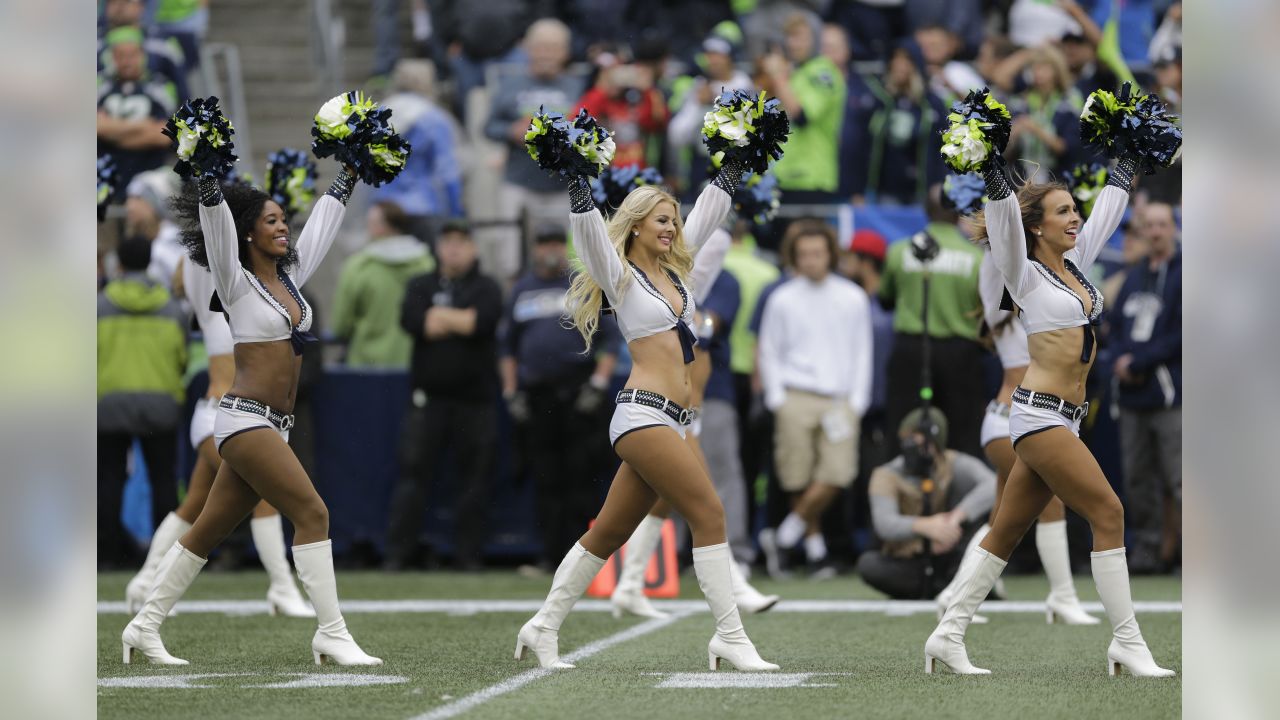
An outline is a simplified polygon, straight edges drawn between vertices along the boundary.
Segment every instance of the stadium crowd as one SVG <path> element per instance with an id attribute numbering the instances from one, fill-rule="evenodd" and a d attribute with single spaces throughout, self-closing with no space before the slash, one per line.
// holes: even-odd
<path id="1" fill-rule="evenodd" d="M 361 249 L 344 260 L 334 294 L 311 299 L 324 310 L 329 354 L 309 351 L 293 444 L 315 443 L 309 405 L 322 360 L 373 376 L 407 376 L 395 471 L 374 559 L 390 570 L 423 565 L 423 514 L 437 484 L 448 482 L 455 514 L 482 518 L 500 492 L 532 481 L 536 568 L 551 569 L 585 527 L 616 462 L 603 429 L 630 362 L 616 325 L 605 319 L 591 355 L 561 320 L 573 257 L 568 194 L 524 156 L 524 131 L 537 108 L 567 113 L 585 108 L 616 135 L 615 166 L 655 167 L 682 200 L 691 200 L 708 178 L 709 160 L 700 138 L 703 116 L 721 89 L 762 90 L 780 99 L 793 123 L 784 158 L 775 165 L 782 209 L 770 224 L 738 218 L 724 269 L 700 308 L 712 327 L 702 443 L 715 485 L 740 488 L 745 503 L 725 503 L 734 557 L 781 575 L 805 567 L 818 578 L 856 567 L 872 585 L 902 596 L 922 557 L 950 557 L 953 564 L 992 505 L 978 428 L 1000 379 L 977 288 L 982 251 L 970 241 L 968 223 L 945 203 L 939 140 L 950 104 L 971 89 L 989 85 L 1015 112 L 1008 157 L 1019 173 L 1045 180 L 1094 160 L 1079 141 L 1079 116 L 1087 94 L 1133 76 L 1177 111 L 1181 93 L 1180 2 L 1131 0 L 1118 9 L 1104 0 L 707 0 L 660 2 L 413 0 L 411 46 L 400 42 L 400 3 L 386 0 L 372 4 L 379 45 L 369 87 L 380 92 L 414 151 L 402 176 L 368 194 Z M 99 567 L 136 566 L 138 553 L 121 520 L 122 495 L 136 438 L 151 484 L 153 525 L 176 504 L 184 406 L 203 354 L 178 301 L 168 293 L 181 253 L 167 200 L 176 188 L 163 123 L 189 92 L 209 11 L 202 2 L 175 0 L 106 0 L 100 5 L 98 144 L 116 158 L 126 190 L 118 242 L 99 251 Z M 1081 434 L 1094 451 L 1120 463 L 1133 572 L 1169 572 L 1179 565 L 1181 487 L 1180 165 L 1141 179 L 1130 214 L 1097 282 L 1107 299 L 1089 397 L 1095 407 Z M 501 217 L 496 223 L 465 205 L 469 148 L 458 137 L 465 125 L 509 149 L 494 203 Z M 924 490 L 903 460 L 901 443 L 918 424 L 925 334 L 931 348 L 937 490 Z M 910 241 L 857 222 L 861 212 L 896 206 L 919 214 L 919 226 L 941 249 L 927 264 L 913 256 Z M 504 531 L 496 519 L 453 526 L 452 563 L 469 570 L 494 561 L 483 549 Z M 852 393 L 863 376 L 869 389 L 843 417 L 824 412 L 820 398 Z M 837 207 L 853 207 L 852 231 L 838 236 Z M 1109 20 L 1117 25 L 1119 41 L 1102 30 Z"/>

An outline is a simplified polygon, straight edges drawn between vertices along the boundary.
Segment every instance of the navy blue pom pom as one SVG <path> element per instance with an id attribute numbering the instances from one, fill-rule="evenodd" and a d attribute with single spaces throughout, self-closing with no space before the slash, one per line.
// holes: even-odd
<path id="1" fill-rule="evenodd" d="M 533 116 L 525 135 L 526 150 L 540 168 L 566 179 L 578 177 L 597 177 L 612 161 L 616 148 L 612 134 L 582 108 L 571 124 L 561 113 L 548 113 L 540 106 L 538 113 Z"/>
<path id="2" fill-rule="evenodd" d="M 735 211 L 739 218 L 761 225 L 768 223 L 776 213 L 780 205 L 781 192 L 775 176 L 771 174 L 760 174 L 752 173 L 743 176 L 733 197 Z"/>
<path id="3" fill-rule="evenodd" d="M 728 161 L 739 161 L 750 171 L 759 174 L 767 173 L 770 163 L 784 155 L 781 146 L 786 140 L 790 131 L 789 119 L 777 98 L 766 99 L 763 92 L 756 96 L 742 90 L 726 91 L 714 101 L 712 109 L 705 114 L 703 128 L 704 142 L 716 166 Z"/>
<path id="4" fill-rule="evenodd" d="M 351 167 L 362 182 L 377 187 L 393 180 L 403 169 L 411 151 L 411 146 L 396 131 L 390 120 L 392 114 L 390 108 L 382 107 L 359 92 L 348 92 L 333 98 L 324 104 L 317 114 L 311 132 L 313 137 L 312 152 L 319 158 L 334 156 L 341 163 Z"/>
<path id="5" fill-rule="evenodd" d="M 108 206 L 117 200 L 121 187 L 121 180 L 114 157 L 109 154 L 98 155 L 97 162 L 97 201 L 98 221 L 102 222 L 105 218 Z"/>
<path id="6" fill-rule="evenodd" d="M 1176 161 L 1181 149 L 1182 131 L 1178 124 L 1178 116 L 1171 114 L 1157 96 L 1135 91 L 1127 81 L 1116 94 L 1100 89 L 1089 96 L 1081 115 L 1080 134 L 1084 143 L 1112 159 L 1127 157 L 1133 159 L 1145 173 L 1150 174 L 1157 168 L 1171 166 Z"/>
<path id="7" fill-rule="evenodd" d="M 291 148 L 284 148 L 269 155 L 265 191 L 292 217 L 306 212 L 314 198 L 317 173 L 315 163 L 304 152 Z"/>
<path id="8" fill-rule="evenodd" d="M 221 113 L 218 97 L 212 96 L 206 98 L 194 98 L 184 103 L 167 122 L 162 133 L 173 140 L 172 147 L 180 158 L 173 168 L 184 180 L 207 175 L 220 178 L 226 175 L 237 160 L 232 141 L 234 130 L 229 120 Z"/>
<path id="9" fill-rule="evenodd" d="M 944 206 L 963 215 L 971 215 L 981 210 L 985 195 L 986 188 L 984 179 L 976 173 L 971 172 L 962 174 L 950 174 L 944 179 L 942 201 Z"/>

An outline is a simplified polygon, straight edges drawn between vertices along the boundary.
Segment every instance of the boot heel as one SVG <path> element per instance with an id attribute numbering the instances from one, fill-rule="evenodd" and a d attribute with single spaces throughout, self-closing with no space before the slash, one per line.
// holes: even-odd
<path id="1" fill-rule="evenodd" d="M 274 617 L 278 616 L 280 613 L 278 606 L 273 602 L 269 602 L 268 610 L 269 616 Z"/>
<path id="2" fill-rule="evenodd" d="M 1121 674 L 1120 663 L 1110 659 L 1109 658 L 1107 663 L 1109 676 L 1116 677 Z"/>
<path id="3" fill-rule="evenodd" d="M 316 665 L 319 666 L 323 665 L 323 658 L 325 657 L 322 653 L 313 650 L 313 657 Z"/>
<path id="4" fill-rule="evenodd" d="M 123 645 L 123 664 L 131 664 L 133 649 L 129 644 L 125 643 Z"/>
<path id="5" fill-rule="evenodd" d="M 1045 618 L 1046 616 L 1046 623 L 1050 625 L 1055 624 L 1055 612 L 1051 609 L 1046 609 Z"/>
<path id="6" fill-rule="evenodd" d="M 611 610 L 612 615 L 615 620 L 620 620 L 623 616 L 623 610 L 619 607 L 615 605 Z"/>
<path id="7" fill-rule="evenodd" d="M 516 661 L 522 661 L 524 658 L 524 653 L 526 646 L 518 638 L 515 649 L 514 657 Z"/>
<path id="8" fill-rule="evenodd" d="M 936 659 L 926 653 L 925 658 L 925 674 L 934 674 Z"/>
<path id="9" fill-rule="evenodd" d="M 709 669 L 712 671 L 718 671 L 720 668 L 721 659 L 712 653 L 709 653 Z"/>

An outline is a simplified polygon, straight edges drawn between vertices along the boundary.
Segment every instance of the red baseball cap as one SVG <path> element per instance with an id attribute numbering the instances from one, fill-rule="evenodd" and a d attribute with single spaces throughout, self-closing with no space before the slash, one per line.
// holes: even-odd
<path id="1" fill-rule="evenodd" d="M 883 235 L 872 229 L 862 229 L 856 231 L 852 236 L 848 244 L 848 250 L 852 252 L 866 255 L 881 261 L 885 259 L 887 248 L 887 243 Z"/>

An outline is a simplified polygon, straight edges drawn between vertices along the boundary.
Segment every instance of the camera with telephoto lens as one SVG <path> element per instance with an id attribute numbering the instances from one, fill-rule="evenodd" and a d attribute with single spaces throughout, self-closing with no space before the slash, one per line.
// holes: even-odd
<path id="1" fill-rule="evenodd" d="M 926 231 L 920 231 L 911 237 L 910 242 L 911 251 L 914 257 L 921 263 L 926 263 L 937 257 L 940 251 L 940 247 L 936 240 Z"/>

